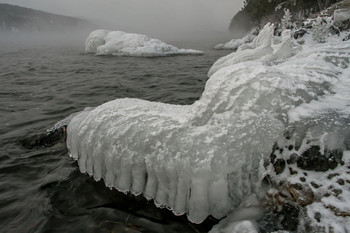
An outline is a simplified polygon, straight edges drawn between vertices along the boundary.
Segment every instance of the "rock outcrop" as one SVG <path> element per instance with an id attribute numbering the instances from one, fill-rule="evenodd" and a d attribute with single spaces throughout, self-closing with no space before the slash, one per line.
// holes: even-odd
<path id="1" fill-rule="evenodd" d="M 237 13 L 233 18 L 228 29 L 232 32 L 238 37 L 242 37 L 247 33 L 254 27 L 261 27 L 268 22 L 275 23 L 279 23 L 284 14 L 284 9 L 289 9 L 294 20 L 296 20 L 311 16 L 312 14 L 317 13 L 325 9 L 331 5 L 335 3 L 340 2 L 339 0 L 325 0 L 327 1 L 319 0 L 253 0 L 246 0 L 242 10 Z"/>

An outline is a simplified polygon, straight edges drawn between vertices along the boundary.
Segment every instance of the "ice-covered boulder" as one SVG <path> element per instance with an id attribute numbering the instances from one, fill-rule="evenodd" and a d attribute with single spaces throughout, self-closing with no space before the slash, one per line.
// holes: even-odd
<path id="1" fill-rule="evenodd" d="M 281 41 L 276 45 L 273 44 L 274 38 L 274 24 L 267 24 L 261 31 L 257 37 L 250 43 L 241 45 L 237 51 L 221 58 L 216 61 L 210 69 L 208 73 L 208 77 L 212 76 L 216 72 L 221 69 L 228 66 L 244 62 L 261 60 L 266 62 L 286 59 L 297 53 L 298 47 L 294 46 L 292 39 L 290 30 L 286 30 L 282 32 Z"/>
<path id="2" fill-rule="evenodd" d="M 215 72 L 225 67 L 235 64 L 243 62 L 252 61 L 270 57 L 273 51 L 272 44 L 273 35 L 274 29 L 274 25 L 269 23 L 263 28 L 259 34 L 251 43 L 245 44 L 239 47 L 237 51 L 221 58 L 216 61 L 210 69 L 208 73 L 208 77 L 212 76 Z"/>
<path id="3" fill-rule="evenodd" d="M 334 20 L 334 25 L 335 25 L 341 29 L 341 30 L 345 30 L 350 28 L 350 9 L 344 8 L 346 9 L 338 9 L 334 11 L 334 17 L 333 22 Z"/>
<path id="4" fill-rule="evenodd" d="M 230 41 L 223 44 L 219 44 L 214 47 L 214 49 L 224 49 L 235 50 L 239 47 L 244 44 L 249 43 L 255 39 L 259 32 L 257 29 L 254 29 L 248 34 L 244 37 L 240 39 L 233 39 Z"/>
<path id="5" fill-rule="evenodd" d="M 284 33 L 281 45 L 273 49 L 271 42 L 273 27 L 268 24 L 253 42 L 250 48 L 236 52 L 225 59 L 208 80 L 201 98 L 192 105 L 187 106 L 173 105 L 128 98 L 113 100 L 95 108 L 84 111 L 73 117 L 67 126 L 67 145 L 70 156 L 77 160 L 81 172 L 86 172 L 98 180 L 102 178 L 108 187 L 113 187 L 124 192 L 131 192 L 136 195 L 141 194 L 154 201 L 157 205 L 169 208 L 176 214 L 187 214 L 190 221 L 198 223 L 210 215 L 220 219 L 237 207 L 247 196 L 259 191 L 262 177 L 260 166 L 268 158 L 274 145 L 287 127 L 295 127 L 301 131 L 296 132 L 301 138 L 313 124 L 325 125 L 319 131 L 315 131 L 317 135 L 327 134 L 330 129 L 325 126 L 339 124 L 342 129 L 340 139 L 350 132 L 350 125 L 347 120 L 350 113 L 350 85 L 348 77 L 350 76 L 350 42 L 306 46 L 295 55 L 290 53 L 289 32 Z M 337 140 L 330 136 L 324 147 L 332 147 Z M 308 122 L 304 127 L 300 127 L 300 122 Z M 330 119 L 337 119 L 332 124 L 328 124 Z M 266 61 L 260 57 L 270 57 Z M 279 61 L 273 62 L 277 55 Z"/>
<path id="6" fill-rule="evenodd" d="M 126 56 L 143 56 L 147 57 L 158 56 L 183 55 L 199 55 L 203 53 L 197 50 L 187 49 L 180 49 L 174 46 L 165 43 L 157 39 L 151 38 L 145 35 L 128 33 L 118 31 L 96 30 L 91 33 L 86 40 L 85 45 L 85 51 L 88 53 L 94 53 L 97 55 L 103 55 Z"/>

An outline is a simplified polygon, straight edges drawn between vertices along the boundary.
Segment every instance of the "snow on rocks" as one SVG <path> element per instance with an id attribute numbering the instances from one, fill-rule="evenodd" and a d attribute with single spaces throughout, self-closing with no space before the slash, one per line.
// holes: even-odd
<path id="1" fill-rule="evenodd" d="M 126 56 L 141 56 L 148 57 L 159 56 L 182 55 L 199 55 L 203 53 L 197 50 L 187 49 L 179 49 L 174 46 L 165 43 L 157 39 L 151 38 L 145 35 L 137 34 L 127 33 L 120 31 L 96 30 L 91 33 L 86 40 L 85 45 L 85 51 L 88 53 L 94 53 L 97 55 L 103 55 Z"/>
<path id="2" fill-rule="evenodd" d="M 287 229 L 299 232 L 345 232 L 349 231 L 350 221 L 350 202 L 349 198 L 350 192 L 350 151 L 334 151 L 324 150 L 317 146 L 308 145 L 304 144 L 297 150 L 287 143 L 281 149 L 280 145 L 276 146 L 274 151 L 271 156 L 270 171 L 266 177 L 266 182 L 269 187 L 265 205 L 270 206 L 274 206 L 276 212 L 280 212 L 287 206 L 291 206 L 295 210 L 293 214 L 297 221 L 289 225 L 294 227 L 286 227 Z M 285 159 L 281 159 L 281 155 L 280 150 L 285 150 L 282 152 Z M 314 165 L 306 168 L 308 162 Z"/>
<path id="3" fill-rule="evenodd" d="M 216 72 L 221 69 L 225 67 L 244 62 L 253 61 L 271 61 L 281 59 L 285 59 L 291 56 L 296 53 L 296 48 L 291 41 L 291 34 L 290 30 L 285 30 L 282 36 L 281 43 L 276 46 L 273 45 L 274 25 L 269 23 L 264 26 L 264 27 L 256 38 L 250 43 L 244 44 L 238 48 L 236 52 L 232 53 L 217 60 L 210 69 L 208 73 L 208 77 L 210 77 Z"/>
<path id="4" fill-rule="evenodd" d="M 240 39 L 233 39 L 230 41 L 223 44 L 219 44 L 214 47 L 214 49 L 226 49 L 235 50 L 239 47 L 244 44 L 249 43 L 254 40 L 255 37 L 259 34 L 259 30 L 257 29 L 253 29 L 249 34 L 244 37 Z"/>
<path id="5" fill-rule="evenodd" d="M 334 11 L 334 25 L 338 27 L 341 30 L 345 30 L 350 28 L 350 9 L 338 9 Z"/>

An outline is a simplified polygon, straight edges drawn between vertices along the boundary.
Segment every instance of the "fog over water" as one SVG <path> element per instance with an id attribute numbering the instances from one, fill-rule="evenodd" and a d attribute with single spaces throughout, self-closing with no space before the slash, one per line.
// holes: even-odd
<path id="1" fill-rule="evenodd" d="M 59 1 L 49 0 L 0 0 L 0 3 L 7 3 L 65 15 L 87 19 L 98 25 L 107 29 L 116 30 L 121 30 L 145 34 L 162 39 L 177 38 L 182 39 L 202 37 L 224 33 L 228 33 L 228 26 L 232 17 L 242 6 L 244 0 L 179 0 L 175 1 L 165 0 L 86 0 L 63 0 Z"/>

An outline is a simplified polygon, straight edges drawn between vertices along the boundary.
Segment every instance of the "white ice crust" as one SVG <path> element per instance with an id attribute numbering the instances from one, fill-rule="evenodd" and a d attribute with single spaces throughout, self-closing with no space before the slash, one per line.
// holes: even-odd
<path id="1" fill-rule="evenodd" d="M 255 39 L 248 45 L 241 47 L 235 52 L 218 60 L 209 71 L 209 78 L 201 98 L 192 105 L 180 106 L 128 98 L 114 100 L 80 113 L 73 117 L 67 128 L 67 144 L 70 156 L 77 160 L 81 172 L 86 172 L 98 180 L 102 178 L 107 186 L 125 192 L 131 192 L 136 195 L 141 194 L 150 199 L 154 200 L 157 205 L 169 208 L 177 215 L 186 213 L 190 221 L 200 223 L 209 215 L 222 218 L 235 208 L 251 193 L 257 192 L 262 176 L 259 168 L 263 160 L 269 156 L 274 143 L 281 135 L 285 128 L 308 119 L 313 119 L 320 123 L 325 115 L 333 114 L 339 119 L 336 124 L 342 124 L 341 119 L 348 118 L 350 111 L 350 42 L 327 43 L 318 45 L 305 45 L 301 48 L 293 44 L 289 31 L 283 32 L 282 42 L 276 46 L 272 44 L 273 34 L 273 25 L 267 24 Z M 91 34 L 87 42 L 87 50 L 99 54 L 132 54 L 123 46 L 119 51 L 116 37 L 132 39 L 130 43 L 135 43 L 142 37 L 116 32 L 97 31 Z M 106 44 L 96 47 L 101 41 L 99 35 L 106 35 Z M 242 222 L 238 227 L 252 227 L 249 222 Z M 151 51 L 157 51 L 159 43 L 151 43 L 158 45 Z M 349 125 L 341 125 L 345 129 L 349 129 Z M 173 48 L 163 45 L 159 47 L 166 48 Z M 147 53 L 138 51 L 138 54 Z"/>
<path id="2" fill-rule="evenodd" d="M 240 39 L 233 39 L 228 42 L 221 44 L 216 45 L 214 48 L 215 49 L 224 49 L 235 50 L 237 49 L 244 44 L 249 43 L 253 40 L 254 40 L 258 33 L 257 29 L 254 29 L 248 34 L 244 37 Z"/>
<path id="3" fill-rule="evenodd" d="M 334 23 L 336 24 L 341 23 L 345 21 L 350 20 L 350 9 L 345 8 L 343 9 L 338 9 L 334 11 Z"/>
<path id="4" fill-rule="evenodd" d="M 126 56 L 142 56 L 146 57 L 159 56 L 182 55 L 199 55 L 203 53 L 197 50 L 187 49 L 179 49 L 176 47 L 165 43 L 157 39 L 151 38 L 145 35 L 137 34 L 127 33 L 120 31 L 111 31 L 99 29 L 101 30 L 92 31 L 86 40 L 85 45 L 85 51 L 88 53 L 93 53 L 97 55 L 103 55 Z"/>

